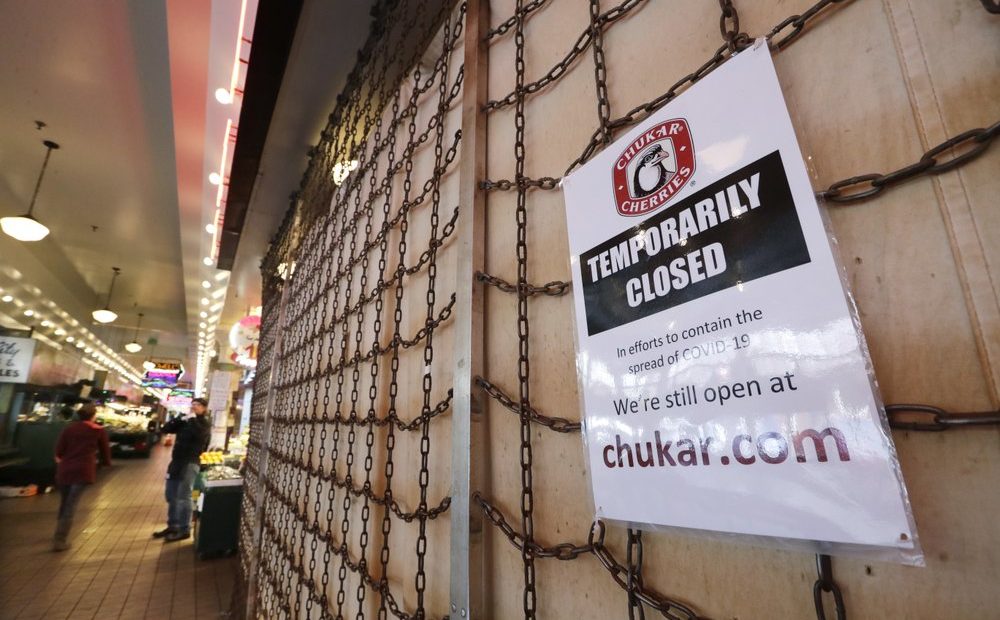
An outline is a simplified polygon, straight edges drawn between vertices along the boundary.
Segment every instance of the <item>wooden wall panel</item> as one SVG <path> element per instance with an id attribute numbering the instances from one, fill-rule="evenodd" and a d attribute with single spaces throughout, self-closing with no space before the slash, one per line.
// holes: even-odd
<path id="1" fill-rule="evenodd" d="M 997 320 L 1000 249 L 1000 149 L 995 146 L 975 163 L 932 179 L 918 179 L 861 205 L 826 208 L 859 309 L 882 393 L 887 402 L 925 402 L 961 412 L 997 407 L 1000 325 Z M 817 189 L 848 175 L 888 171 L 916 161 L 929 146 L 968 128 L 988 126 L 1000 119 L 1000 21 L 971 0 L 856 0 L 831 10 L 774 60 Z M 1000 525 L 993 516 L 1000 511 L 1000 432 L 993 428 L 934 434 L 893 432 L 928 565 L 922 568 L 835 558 L 834 571 L 852 618 L 973 619 L 1000 617 Z M 813 556 L 664 534 L 646 535 L 644 576 L 649 587 L 687 602 L 706 617 L 773 620 L 813 617 L 811 589 L 815 576 Z M 707 59 L 721 43 L 716 4 L 697 0 L 651 0 L 605 32 L 612 118 L 656 96 Z M 591 51 L 586 51 L 559 82 L 528 99 L 526 106 L 527 176 L 561 176 L 598 126 Z M 536 537 L 541 544 L 585 541 L 592 515 L 580 436 L 556 434 L 536 425 L 533 430 Z M 577 420 L 581 414 L 575 373 L 571 299 L 534 297 L 530 302 L 532 402 L 543 413 Z M 625 618 L 626 597 L 591 555 L 573 561 L 537 560 L 539 618 Z M 562 194 L 535 190 L 528 194 L 529 279 L 534 283 L 570 278 Z M 528 19 L 526 30 L 527 81 L 535 80 L 562 56 L 588 24 L 587 4 L 579 0 L 551 0 Z M 491 496 L 519 528 L 518 419 L 491 401 L 488 408 Z M 490 288 L 486 293 L 486 374 L 514 397 L 517 392 L 516 297 Z M 493 527 L 488 534 L 489 606 L 493 618 L 521 617 L 523 580 L 519 553 Z M 510 281 L 516 279 L 514 191 L 489 194 L 486 270 Z M 513 178 L 513 107 L 489 114 L 488 178 Z M 736 2 L 744 31 L 758 36 L 785 17 L 810 7 L 810 1 Z M 513 34 L 491 44 L 489 98 L 504 97 L 514 86 Z M 514 0 L 495 0 L 490 4 L 494 27 L 513 13 Z M 624 558 L 624 532 L 613 529 L 608 538 L 617 556 Z"/>

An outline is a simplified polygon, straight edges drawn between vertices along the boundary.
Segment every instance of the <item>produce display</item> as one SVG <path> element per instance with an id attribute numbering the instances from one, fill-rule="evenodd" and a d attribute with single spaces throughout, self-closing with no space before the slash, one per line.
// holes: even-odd
<path id="1" fill-rule="evenodd" d="M 225 458 L 225 456 L 221 450 L 204 451 L 200 456 L 200 465 L 223 465 Z"/>
<path id="2" fill-rule="evenodd" d="M 128 414 L 119 414 L 110 409 L 103 408 L 96 414 L 96 421 L 107 428 L 109 432 L 136 433 L 146 433 L 149 420 L 146 416 L 142 415 Z"/>
<path id="3" fill-rule="evenodd" d="M 227 480 L 239 479 L 241 476 L 240 472 L 236 469 L 225 465 L 220 465 L 208 468 L 204 473 L 203 471 L 203 477 L 206 481 Z"/>
<path id="4" fill-rule="evenodd" d="M 230 454 L 245 455 L 247 448 L 247 444 L 249 440 L 249 434 L 245 432 L 236 436 L 230 437 L 228 445 L 229 451 Z"/>
<path id="5" fill-rule="evenodd" d="M 31 411 L 19 414 L 18 419 L 18 423 L 45 423 L 59 419 L 56 415 L 61 407 L 59 404 L 44 402 L 36 402 L 32 407 Z"/>

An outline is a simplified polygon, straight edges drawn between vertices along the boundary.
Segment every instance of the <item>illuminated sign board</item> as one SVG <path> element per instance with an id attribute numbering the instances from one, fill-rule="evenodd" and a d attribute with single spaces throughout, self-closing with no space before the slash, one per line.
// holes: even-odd
<path id="1" fill-rule="evenodd" d="M 142 387 L 157 389 L 170 388 L 176 387 L 180 378 L 184 375 L 184 367 L 180 362 L 160 361 L 155 361 L 153 367 L 144 374 L 144 379 L 142 383 Z"/>

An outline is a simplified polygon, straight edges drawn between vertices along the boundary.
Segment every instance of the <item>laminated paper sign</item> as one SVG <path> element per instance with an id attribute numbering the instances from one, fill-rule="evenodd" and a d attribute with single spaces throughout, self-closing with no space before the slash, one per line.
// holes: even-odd
<path id="1" fill-rule="evenodd" d="M 766 45 L 760 43 L 736 56 L 564 179 L 577 329 L 577 366 L 583 392 L 586 447 L 597 517 L 617 521 L 769 538 L 761 542 L 830 553 L 853 552 L 913 563 L 921 561 L 904 485 L 870 369 L 870 360 L 828 239 Z"/>
<path id="2" fill-rule="evenodd" d="M 30 338 L 0 336 L 0 383 L 27 383 L 36 341 Z"/>

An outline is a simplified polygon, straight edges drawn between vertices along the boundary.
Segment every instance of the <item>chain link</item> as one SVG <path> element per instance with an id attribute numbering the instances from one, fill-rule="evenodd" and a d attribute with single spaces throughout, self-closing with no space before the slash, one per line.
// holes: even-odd
<path id="1" fill-rule="evenodd" d="M 506 20 L 497 27 L 489 31 L 486 38 L 489 40 L 502 36 L 511 30 L 517 23 L 519 15 L 525 18 L 536 10 L 540 8 L 548 2 L 548 0 L 533 0 L 523 6 L 517 13 Z"/>
<path id="2" fill-rule="evenodd" d="M 621 19 L 648 0 L 627 0 L 598 16 L 577 39 L 569 53 L 542 77 L 534 81 L 525 83 L 523 71 L 518 71 L 515 90 L 500 99 L 487 102 L 485 108 L 488 113 L 515 104 L 520 97 L 523 106 L 523 100 L 526 95 L 537 93 L 563 76 L 581 55 L 593 44 L 595 27 L 603 28 Z M 523 21 L 523 8 L 518 8 L 514 16 L 519 26 Z M 515 27 L 515 41 L 517 36 Z"/>
<path id="3" fill-rule="evenodd" d="M 259 434 L 259 413 L 252 422 L 244 506 L 263 505 L 260 524 L 248 523 L 254 511 L 244 509 L 240 533 L 245 542 L 259 524 L 261 558 L 257 569 L 258 618 L 365 618 L 377 606 L 368 596 L 377 596 L 378 618 L 427 619 L 427 566 L 431 549 L 427 524 L 450 510 L 451 497 L 429 502 L 431 424 L 450 408 L 453 393 L 432 383 L 435 332 L 449 320 L 456 301 L 453 293 L 438 301 L 437 256 L 454 232 L 459 208 L 443 208 L 442 182 L 458 153 L 461 135 L 448 115 L 461 94 L 464 70 L 450 61 L 464 26 L 464 3 L 453 12 L 447 2 L 434 12 L 424 4 L 384 0 L 373 7 L 371 33 L 316 145 L 309 152 L 310 163 L 262 266 L 264 307 L 255 406 L 270 392 L 274 397 L 269 441 Z M 412 611 L 403 611 L 403 598 L 389 590 L 392 522 L 413 523 L 416 543 L 412 573 L 417 592 Z M 420 442 L 419 504 L 410 510 L 392 489 L 397 432 L 407 432 Z M 420 413 L 405 422 L 400 414 L 411 364 L 422 368 Z M 414 334 L 404 313 L 415 305 L 407 281 L 419 275 L 427 314 Z M 416 217 L 427 240 L 408 258 L 409 229 Z M 443 35 L 428 70 L 418 62 L 439 26 Z M 276 291 L 287 290 L 284 324 L 276 325 Z M 423 33 L 424 43 L 415 47 L 397 43 L 411 32 Z M 422 349 L 422 358 L 403 363 L 402 350 Z M 272 463 L 267 475 L 260 475 L 257 464 L 264 455 Z M 279 361 L 272 385 L 268 384 L 266 368 Z M 275 332 L 283 334 L 281 351 L 271 349 Z M 397 66 L 414 67 L 402 76 L 394 75 Z M 351 167 L 338 177 L 330 172 L 347 164 Z M 384 456 L 384 468 L 375 470 L 378 453 Z M 390 252 L 390 244 L 398 238 L 398 250 Z"/>
<path id="4" fill-rule="evenodd" d="M 916 404 L 891 404 L 884 407 L 891 428 L 901 430 L 924 431 L 942 431 L 960 428 L 983 426 L 1000 426 L 1000 410 L 996 411 L 954 414 L 935 406 Z"/>
<path id="5" fill-rule="evenodd" d="M 525 66 L 524 5 L 523 0 L 516 0 L 515 52 L 516 87 L 514 92 L 515 156 L 515 180 L 517 184 L 516 220 L 517 228 L 516 255 L 517 259 L 517 312 L 519 403 L 520 429 L 521 523 L 524 540 L 521 548 L 524 578 L 523 607 L 525 620 L 532 620 L 536 617 L 537 601 L 534 561 L 535 557 L 531 550 L 534 543 L 534 505 L 532 472 L 533 460 L 531 440 L 530 409 L 530 373 L 527 274 L 528 255 L 527 250 L 527 225 L 526 188 L 523 184 L 526 152 L 524 141 L 525 133 L 525 87 L 524 80 Z"/>
<path id="6" fill-rule="evenodd" d="M 629 620 L 641 620 L 645 618 L 643 605 L 636 595 L 637 591 L 643 590 L 642 578 L 643 548 L 642 544 L 641 531 L 628 528 L 627 533 L 627 546 L 626 563 L 627 567 L 626 590 L 629 608 L 628 610 Z"/>
<path id="7" fill-rule="evenodd" d="M 818 577 L 813 586 L 813 597 L 817 620 L 826 620 L 823 598 L 823 592 L 832 594 L 835 606 L 837 620 L 846 620 L 846 609 L 842 593 L 839 587 L 833 579 L 832 572 L 832 562 L 829 555 L 817 554 L 816 559 Z"/>
<path id="8" fill-rule="evenodd" d="M 566 174 L 583 164 L 613 139 L 613 134 L 640 122 L 754 42 L 741 28 L 740 17 L 733 0 L 719 0 L 719 31 L 724 42 L 707 60 L 671 85 L 663 94 L 613 118 L 607 95 L 607 72 L 603 46 L 603 29 L 640 6 L 642 1 L 628 0 L 601 14 L 598 1 L 590 0 L 590 24 L 565 55 L 535 81 L 524 80 L 524 23 L 528 15 L 542 6 L 544 2 L 518 2 L 513 15 L 488 34 L 490 40 L 515 30 L 515 90 L 484 105 L 487 113 L 515 105 L 515 178 L 481 181 L 480 186 L 485 191 L 517 191 L 517 249 L 518 279 L 514 284 L 484 272 L 476 273 L 477 281 L 518 296 L 518 397 L 512 397 L 484 377 L 476 377 L 476 385 L 504 408 L 518 415 L 521 421 L 521 532 L 516 531 L 500 511 L 477 494 L 476 501 L 490 522 L 521 552 L 525 572 L 524 617 L 533 617 L 537 604 L 533 559 L 548 557 L 570 560 L 592 552 L 627 594 L 629 618 L 643 618 L 644 606 L 671 618 L 696 618 L 695 613 L 686 607 L 661 603 L 662 599 L 649 595 L 642 583 L 642 535 L 629 529 L 626 566 L 616 562 L 604 544 L 604 523 L 598 522 L 587 546 L 562 543 L 547 548 L 534 541 L 529 424 L 537 424 L 561 433 L 579 432 L 582 423 L 543 415 L 530 405 L 527 356 L 529 332 L 526 303 L 530 295 L 564 295 L 570 282 L 554 281 L 541 286 L 529 284 L 526 275 L 526 196 L 529 190 L 555 191 L 562 179 L 551 176 L 528 178 L 524 173 L 524 99 L 549 87 L 565 75 L 589 46 L 593 52 L 598 124 L 579 157 L 568 166 Z M 861 175 L 835 183 L 817 195 L 833 202 L 851 202 L 870 197 L 917 176 L 936 174 L 957 168 L 985 152 L 998 131 L 995 126 L 964 132 L 927 151 L 919 162 L 886 174 Z M 942 430 L 958 426 L 997 424 L 1000 412 L 949 415 L 942 410 L 921 405 L 887 405 L 891 427 L 915 430 Z M 848 4 L 843 0 L 819 0 L 801 13 L 791 15 L 774 25 L 764 37 L 773 50 L 785 49 L 838 6 Z M 834 592 L 839 614 L 843 607 L 842 594 L 831 580 L 820 583 L 818 592 Z"/>
<path id="9" fill-rule="evenodd" d="M 629 529 L 632 556 L 627 565 L 618 562 L 605 542 L 606 526 L 602 521 L 596 521 L 593 525 L 586 544 L 562 543 L 550 546 L 543 546 L 527 538 L 510 524 L 500 509 L 489 502 L 478 492 L 474 492 L 473 500 L 487 518 L 516 549 L 535 558 L 570 561 L 585 555 L 593 555 L 611 575 L 614 580 L 629 596 L 630 602 L 640 603 L 658 611 L 665 617 L 674 620 L 697 620 L 698 616 L 687 606 L 679 602 L 662 596 L 643 586 L 641 580 L 641 535 Z M 634 582 L 628 584 L 630 571 Z"/>
<path id="10" fill-rule="evenodd" d="M 541 285 L 535 285 L 525 284 L 522 288 L 528 296 L 539 294 L 550 296 L 561 296 L 565 294 L 571 286 L 571 282 L 565 281 L 554 281 Z M 475 277 L 477 281 L 493 286 L 504 292 L 511 293 L 517 293 L 519 290 L 519 285 L 509 283 L 501 278 L 482 272 L 476 272 Z"/>
<path id="11" fill-rule="evenodd" d="M 530 179 L 523 176 L 519 181 L 505 180 L 499 180 L 495 181 L 485 180 L 480 183 L 480 187 L 486 191 L 499 190 L 508 190 L 516 188 L 537 188 L 547 190 L 552 190 L 558 187 L 560 179 L 552 177 L 544 177 L 537 179 Z"/>
<path id="12" fill-rule="evenodd" d="M 875 173 L 853 176 L 831 184 L 827 189 L 817 192 L 815 196 L 834 203 L 852 203 L 874 197 L 895 186 L 921 176 L 935 175 L 955 169 L 975 159 L 987 150 L 1000 132 L 1000 120 L 989 127 L 969 130 L 952 137 L 927 150 L 917 162 L 884 174 Z"/>
<path id="13" fill-rule="evenodd" d="M 442 181 L 457 157 L 462 132 L 449 130 L 447 117 L 460 97 L 465 70 L 452 57 L 464 26 L 464 5 L 446 19 L 447 7 L 432 15 L 425 4 L 383 0 L 373 8 L 372 31 L 319 140 L 309 152 L 309 165 L 262 266 L 264 306 L 241 526 L 241 574 L 250 568 L 245 552 L 259 524 L 257 579 L 260 618 L 343 618 L 351 612 L 346 593 L 354 589 L 355 618 L 365 618 L 368 592 L 378 595 L 378 618 L 427 618 L 428 564 L 435 561 L 427 523 L 449 511 L 450 496 L 430 504 L 431 423 L 450 408 L 451 390 L 441 398 L 441 380 L 434 381 L 434 334 L 450 317 L 456 296 L 443 305 L 438 301 L 437 259 L 455 229 L 459 208 L 442 212 Z M 473 498 L 490 522 L 520 551 L 524 570 L 524 618 L 535 618 L 539 604 L 534 559 L 573 560 L 593 554 L 626 595 L 629 618 L 643 618 L 646 608 L 672 619 L 696 619 L 689 607 L 657 594 L 644 585 L 642 533 L 626 529 L 625 563 L 618 562 L 605 540 L 606 524 L 596 521 L 585 544 L 540 545 L 535 535 L 532 424 L 565 434 L 580 431 L 581 423 L 542 414 L 531 404 L 529 299 L 535 295 L 564 296 L 571 282 L 528 283 L 528 195 L 531 190 L 555 191 L 559 177 L 526 177 L 525 99 L 559 81 L 589 48 L 593 57 L 598 126 L 571 171 L 611 141 L 617 131 L 639 122 L 751 43 L 732 0 L 719 0 L 721 45 L 709 59 L 656 98 L 614 119 L 609 99 L 604 31 L 649 0 L 626 0 L 601 13 L 598 0 L 589 0 L 589 22 L 566 55 L 534 82 L 525 79 L 525 24 L 530 16 L 547 6 L 547 0 L 517 0 L 514 15 L 486 34 L 489 41 L 514 34 L 515 89 L 486 105 L 487 112 L 514 106 L 514 179 L 480 182 L 485 191 L 516 191 L 517 277 L 513 283 L 480 271 L 475 280 L 517 296 L 518 388 L 516 399 L 480 376 L 476 386 L 520 419 L 520 531 L 477 492 Z M 918 162 L 886 174 L 857 175 L 817 193 L 830 202 L 858 202 L 913 178 L 952 170 L 983 154 L 998 133 L 998 124 L 960 134 L 928 150 Z M 886 409 L 892 428 L 932 431 L 1000 423 L 1000 412 L 955 415 L 927 405 L 888 405 Z M 389 589 L 393 523 L 417 523 L 416 543 L 411 556 L 414 610 L 403 611 L 401 597 Z M 784 49 L 842 0 L 822 0 L 778 23 L 765 35 L 773 49 Z M 410 510 L 395 494 L 394 476 L 400 455 L 395 440 L 405 437 L 419 439 L 419 464 L 404 464 L 418 475 L 419 502 Z M 421 350 L 420 412 L 405 422 L 398 410 L 409 406 L 399 385 L 414 374 L 400 356 L 411 347 Z M 434 61 L 421 66 L 416 52 L 392 43 L 404 32 L 434 32 L 440 23 L 442 35 Z M 832 593 L 841 618 L 843 597 L 823 565 L 813 593 L 821 619 L 823 592 Z M 420 304 L 407 293 L 415 282 L 426 283 L 423 321 L 415 334 L 404 314 Z M 268 394 L 273 396 L 272 435 L 266 442 L 261 434 L 262 408 Z M 377 430 L 384 435 L 382 471 L 376 474 Z M 278 325 L 278 305 L 283 289 L 288 293 L 285 322 Z M 331 169 L 355 161 L 345 179 L 333 179 Z M 374 512 L 381 510 L 379 543 L 373 544 Z M 399 79 L 389 77 L 391 66 L 414 67 Z M 272 386 L 266 369 L 280 363 Z M 279 352 L 272 346 L 279 331 L 285 340 Z M 260 524 L 249 522 L 260 508 Z M 416 229 L 427 239 L 413 239 Z"/>
<path id="14" fill-rule="evenodd" d="M 581 422 L 575 422 L 562 418 L 544 416 L 532 407 L 528 407 L 528 416 L 532 422 L 539 424 L 557 432 L 564 433 L 577 432 L 581 430 Z M 484 378 L 476 376 L 475 381 L 476 385 L 481 388 L 492 398 L 496 400 L 504 407 L 514 413 L 520 414 L 520 405 L 512 399 L 501 389 Z"/>
<path id="15" fill-rule="evenodd" d="M 721 35 L 726 44 L 727 48 L 731 54 L 742 50 L 752 44 L 752 41 L 748 35 L 740 30 L 740 22 L 737 10 L 733 4 L 732 0 L 719 0 L 720 9 L 721 13 L 719 26 Z"/>

